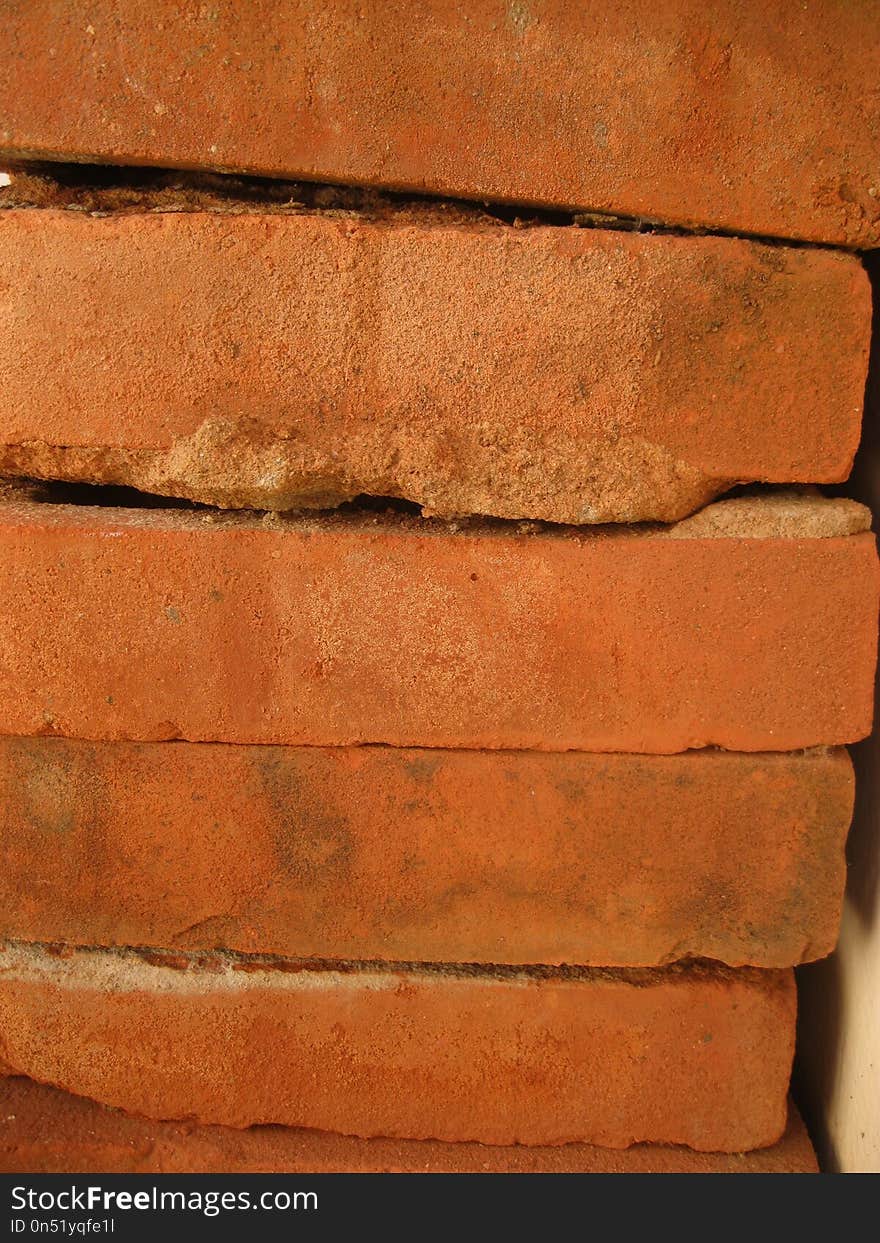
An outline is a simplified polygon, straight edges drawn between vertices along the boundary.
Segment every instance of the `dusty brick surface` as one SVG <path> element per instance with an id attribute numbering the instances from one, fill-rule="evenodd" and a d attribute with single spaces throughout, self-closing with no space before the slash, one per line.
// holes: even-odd
<path id="1" fill-rule="evenodd" d="M 244 1126 L 273 1122 L 367 1137 L 480 1141 L 493 1144 L 585 1142 L 620 1148 L 639 1142 L 682 1143 L 699 1150 L 737 1152 L 773 1144 L 783 1135 L 794 1037 L 795 997 L 793 972 L 694 966 L 653 971 L 503 972 L 501 968 L 354 968 L 346 971 L 314 970 L 288 960 L 262 965 L 251 959 L 159 960 L 130 952 L 66 951 L 62 957 L 43 948 L 7 943 L 0 953 L 0 1040 L 9 1070 L 148 1117 Z"/>
<path id="2" fill-rule="evenodd" d="M 784 1136 L 775 1146 L 745 1154 L 706 1154 L 688 1149 L 641 1144 L 622 1151 L 578 1144 L 551 1147 L 523 1146 L 494 1147 L 471 1143 L 377 1139 L 365 1140 L 324 1132 L 260 1126 L 244 1131 L 228 1128 L 153 1121 L 123 1113 L 22 1078 L 8 1078 L 0 1083 L 0 1173 L 270 1173 L 275 1172 L 470 1173 L 816 1173 L 818 1166 L 805 1128 L 792 1103 Z"/>
<path id="3" fill-rule="evenodd" d="M 813 5 L 777 0 L 751 5 L 735 0 L 672 0 L 650 7 L 633 0 L 578 4 L 557 0 L 467 5 L 438 0 L 414 6 L 402 0 L 364 6 L 350 0 L 181 6 L 168 0 L 92 0 L 87 13 L 73 0 L 15 0 L 4 5 L 4 37 L 0 62 L 0 149 L 10 155 L 219 168 L 413 188 L 419 191 L 577 207 L 866 247 L 880 242 L 880 193 L 875 85 L 880 75 L 877 0 Z"/>
<path id="4" fill-rule="evenodd" d="M 737 481 L 830 482 L 846 478 L 859 437 L 870 327 L 870 294 L 866 274 L 854 257 L 819 250 L 778 248 L 733 239 L 650 236 L 559 227 L 522 229 L 406 211 L 374 220 L 344 214 L 231 213 L 227 210 L 91 214 L 57 209 L 0 211 L 1 333 L 0 475 L 112 482 L 228 506 L 286 509 L 332 505 L 361 493 L 406 498 L 443 515 L 474 513 L 575 523 L 680 518 Z"/>
<path id="5" fill-rule="evenodd" d="M 674 752 L 713 744 L 736 750 L 785 750 L 851 741 L 870 732 L 877 629 L 878 560 L 866 510 L 854 503 L 805 499 L 718 503 L 730 520 L 713 531 L 711 509 L 672 528 L 523 529 L 497 524 L 448 524 L 386 515 L 343 514 L 285 521 L 197 512 L 104 509 L 9 500 L 0 504 L 0 734 L 331 745 L 369 742 L 419 746 L 651 752 Z"/>
<path id="6" fill-rule="evenodd" d="M 650 966 L 690 956 L 779 968 L 828 954 L 835 944 L 845 872 L 843 847 L 852 809 L 853 769 L 845 751 L 750 755 L 710 751 L 658 756 L 449 751 L 387 748 L 246 747 L 179 743 L 94 743 L 53 738 L 2 739 L 0 743 L 0 935 L 30 941 L 236 950 L 299 957 L 447 962 L 573 963 L 603 966 Z"/>

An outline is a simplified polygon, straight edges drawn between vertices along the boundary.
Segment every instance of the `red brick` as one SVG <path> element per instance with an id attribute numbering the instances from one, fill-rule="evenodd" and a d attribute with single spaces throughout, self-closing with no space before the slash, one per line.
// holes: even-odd
<path id="1" fill-rule="evenodd" d="M 697 967 L 625 972 L 551 969 L 528 973 L 480 968 L 355 967 L 347 971 L 315 970 L 289 960 L 269 964 L 251 959 L 190 960 L 116 951 L 65 951 L 62 957 L 40 947 L 8 943 L 0 954 L 0 1039 L 8 1069 L 146 1117 L 183 1119 L 241 1127 L 263 1122 L 308 1127 L 360 1136 L 540 1144 L 576 1141 L 623 1148 L 637 1142 L 682 1143 L 699 1150 L 736 1152 L 775 1144 L 785 1129 L 787 1091 L 794 1040 L 795 997 L 793 972 Z"/>
<path id="2" fill-rule="evenodd" d="M 635 0 L 528 0 L 524 3 L 384 0 L 380 3 L 253 0 L 248 4 L 180 5 L 169 0 L 92 0 L 86 13 L 76 0 L 14 0 L 5 4 L 0 73 L 0 138 L 6 155 L 203 167 L 386 185 L 444 194 L 586 208 L 749 232 L 868 247 L 880 243 L 880 190 L 875 85 L 880 77 L 877 0 L 805 5 L 789 0 L 744 4 L 739 0 L 670 0 L 652 7 Z"/>
<path id="3" fill-rule="evenodd" d="M 853 769 L 845 751 L 747 755 L 703 750 L 672 757 L 362 748 L 274 748 L 175 743 L 142 744 L 0 738 L 0 935 L 30 941 L 238 950 L 303 958 L 650 966 L 690 956 L 779 968 L 827 954 L 835 944 L 845 875 L 843 845 L 852 809 Z"/>
<path id="4" fill-rule="evenodd" d="M 685 1148 L 639 1145 L 621 1151 L 579 1144 L 547 1147 L 491 1147 L 479 1144 L 381 1139 L 363 1140 L 324 1132 L 274 1127 L 257 1127 L 242 1131 L 229 1128 L 154 1121 L 131 1116 L 19 1077 L 0 1082 L 0 1172 L 7 1173 L 388 1173 L 816 1173 L 817 1164 L 808 1135 L 794 1106 L 790 1104 L 787 1131 L 775 1146 L 745 1154 L 705 1154 Z"/>
<path id="5" fill-rule="evenodd" d="M 870 292 L 865 272 L 854 258 L 819 250 L 776 248 L 735 240 L 448 222 L 409 211 L 374 220 L 343 216 L 205 212 L 99 216 L 49 209 L 0 212 L 2 414 L 0 418 L 0 474 L 117 483 L 229 506 L 283 509 L 334 504 L 360 493 L 405 497 L 441 514 L 478 513 L 576 523 L 680 518 L 737 481 L 828 482 L 846 478 L 859 437 L 870 328 Z"/>
<path id="6" fill-rule="evenodd" d="M 355 514 L 265 523 L 255 516 L 58 506 L 11 500 L 0 504 L 0 733 L 142 740 L 172 739 L 329 745 L 371 742 L 421 746 L 651 752 L 673 752 L 710 745 L 742 750 L 785 750 L 851 741 L 870 732 L 877 633 L 878 565 L 866 510 L 851 502 L 779 498 L 722 502 L 670 529 L 523 530 L 495 524 L 464 525 Z"/>

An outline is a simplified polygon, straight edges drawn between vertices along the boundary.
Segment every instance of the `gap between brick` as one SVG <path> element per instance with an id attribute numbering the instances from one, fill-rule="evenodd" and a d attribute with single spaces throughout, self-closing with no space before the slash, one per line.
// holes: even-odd
<path id="1" fill-rule="evenodd" d="M 586 228 L 680 237 L 714 236 L 794 249 L 856 250 L 825 243 L 698 226 L 671 225 L 648 217 L 632 217 L 580 209 L 552 209 L 484 200 L 480 202 L 327 183 L 294 181 L 244 175 L 119 166 L 12 161 L 9 166 L 13 174 L 10 186 L 0 183 L 0 208 L 57 208 L 99 216 L 118 214 L 191 212 L 295 214 L 329 214 L 392 222 L 396 220 L 451 225 L 479 224 L 511 228 Z"/>
<path id="2" fill-rule="evenodd" d="M 773 969 L 746 966 L 734 968 L 715 960 L 700 958 L 684 958 L 663 966 L 612 968 L 566 964 L 513 964 L 307 958 L 292 958 L 265 953 L 245 953 L 224 949 L 186 951 L 166 947 L 94 945 L 65 942 L 37 942 L 9 938 L 0 943 L 0 975 L 4 970 L 3 956 L 7 953 L 44 955 L 51 958 L 68 959 L 83 954 L 94 954 L 118 959 L 135 958 L 151 966 L 184 972 L 197 971 L 210 975 L 232 971 L 247 973 L 377 975 L 421 975 L 467 979 L 486 977 L 499 981 L 513 980 L 586 982 L 604 980 L 628 983 L 637 987 L 651 986 L 681 975 L 736 980 L 750 973 L 766 979 Z"/>

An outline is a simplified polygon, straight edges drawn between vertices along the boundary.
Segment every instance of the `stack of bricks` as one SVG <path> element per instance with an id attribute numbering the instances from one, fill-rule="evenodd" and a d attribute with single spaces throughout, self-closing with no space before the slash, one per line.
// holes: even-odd
<path id="1" fill-rule="evenodd" d="M 854 778 L 845 746 L 870 732 L 878 602 L 877 557 L 865 509 L 813 490 L 732 487 L 844 481 L 858 443 L 870 328 L 869 284 L 854 250 L 880 239 L 880 200 L 866 118 L 875 3 L 795 14 L 784 1 L 749 7 L 678 0 L 655 13 L 621 4 L 393 4 L 183 5 L 33 0 L 6 5 L 0 80 L 0 157 L 13 172 L 0 215 L 0 475 L 0 1048 L 6 1073 L 0 1157 L 5 1170 L 812 1170 L 815 1158 L 787 1098 L 795 1035 L 794 965 L 831 953 L 837 933 Z"/>

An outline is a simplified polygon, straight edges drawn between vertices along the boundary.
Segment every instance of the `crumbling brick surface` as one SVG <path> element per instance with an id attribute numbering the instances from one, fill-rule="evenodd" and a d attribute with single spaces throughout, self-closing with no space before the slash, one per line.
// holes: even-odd
<path id="1" fill-rule="evenodd" d="M 632 972 L 537 969 L 528 974 L 496 967 L 379 967 L 356 963 L 348 970 L 313 969 L 288 960 L 269 964 L 233 958 L 196 961 L 127 952 L 50 950 L 8 942 L 0 954 L 0 1040 L 9 1070 L 152 1118 L 177 1118 L 242 1127 L 261 1122 L 310 1127 L 353 1135 L 528 1145 L 581 1141 L 619 1148 L 643 1141 L 684 1144 L 699 1150 L 737 1152 L 776 1143 L 785 1130 L 787 1088 L 794 1042 L 795 994 L 792 972 L 696 966 Z"/>
<path id="2" fill-rule="evenodd" d="M 849 742 L 870 732 L 877 633 L 878 566 L 867 510 L 853 503 L 804 499 L 730 501 L 730 521 L 712 523 L 712 510 L 672 528 L 520 529 L 501 524 L 445 524 L 390 515 L 343 514 L 286 521 L 206 512 L 118 510 L 12 500 L 0 503 L 0 733 L 151 741 L 166 739 L 329 745 L 371 742 L 421 746 L 651 752 L 673 752 L 710 745 L 742 750 L 788 750 Z"/>
<path id="3" fill-rule="evenodd" d="M 91 0 L 87 14 L 76 0 L 13 0 L 3 5 L 4 34 L 0 63 L 0 153 L 22 156 L 202 167 L 375 184 L 483 199 L 535 202 L 865 247 L 880 242 L 880 193 L 875 85 L 880 76 L 877 0 L 805 6 L 785 0 L 746 5 L 737 0 L 666 0 L 662 5 L 616 0 L 580 4 L 551 0 L 461 6 L 448 0 L 323 3 L 319 0 L 181 6 L 171 0 Z"/>
<path id="4" fill-rule="evenodd" d="M 0 211 L 2 413 L 0 417 L 0 474 L 119 484 L 228 506 L 282 509 L 325 507 L 364 493 L 405 498 L 442 515 L 474 513 L 575 523 L 679 519 L 737 481 L 830 482 L 846 478 L 859 437 L 870 323 L 868 278 L 855 258 L 826 251 L 773 247 L 726 238 L 688 238 L 549 227 L 516 230 L 496 222 L 404 209 L 372 219 L 352 212 L 269 214 L 218 201 L 214 211 L 148 208 L 89 215 L 51 208 Z"/>
<path id="5" fill-rule="evenodd" d="M 830 953 L 836 939 L 845 873 L 843 846 L 852 808 L 853 770 L 845 751 L 749 755 L 709 751 L 669 757 L 385 748 L 249 747 L 179 743 L 95 743 L 54 738 L 2 738 L 0 742 L 0 935 L 30 941 L 233 950 L 319 958 L 649 966 L 692 956 L 778 968 Z"/>
<path id="6" fill-rule="evenodd" d="M 623 1151 L 578 1144 L 547 1147 L 507 1146 L 384 1139 L 363 1140 L 326 1132 L 276 1127 L 256 1127 L 243 1131 L 215 1126 L 194 1126 L 190 1123 L 157 1122 L 126 1114 L 22 1078 L 8 1078 L 0 1083 L 0 1171 L 10 1173 L 260 1173 L 815 1173 L 818 1167 L 805 1127 L 791 1103 L 785 1135 L 775 1146 L 745 1154 L 707 1154 L 680 1147 L 637 1145 Z"/>

